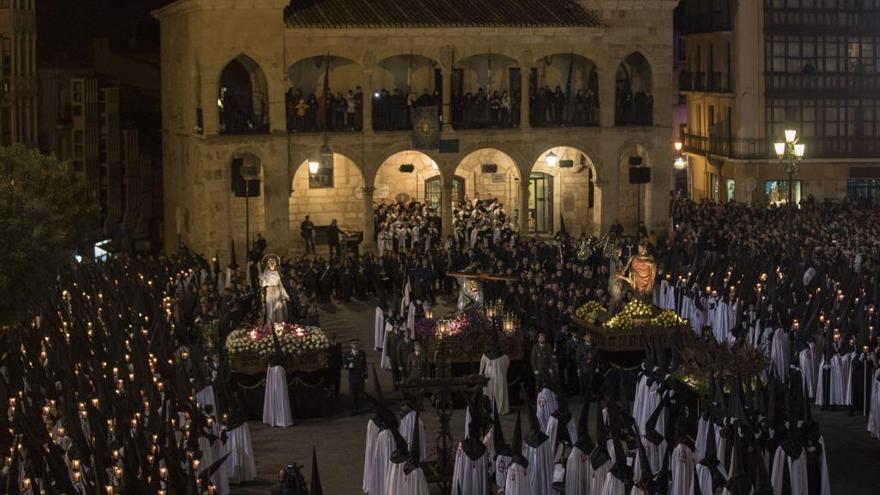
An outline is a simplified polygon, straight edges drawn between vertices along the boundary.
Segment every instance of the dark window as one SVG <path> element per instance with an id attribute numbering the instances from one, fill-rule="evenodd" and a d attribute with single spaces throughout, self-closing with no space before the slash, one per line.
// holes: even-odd
<path id="1" fill-rule="evenodd" d="M 847 199 L 854 203 L 865 206 L 880 206 L 880 179 L 876 178 L 872 179 L 849 179 L 847 186 Z"/>

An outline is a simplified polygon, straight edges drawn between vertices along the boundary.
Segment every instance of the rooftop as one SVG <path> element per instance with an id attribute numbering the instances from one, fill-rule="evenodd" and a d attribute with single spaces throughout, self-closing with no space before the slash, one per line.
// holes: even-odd
<path id="1" fill-rule="evenodd" d="M 404 2 L 397 0 L 294 0 L 284 9 L 285 21 L 290 28 L 406 28 L 475 27 L 604 27 L 597 15 L 581 6 L 574 0 L 408 0 Z"/>

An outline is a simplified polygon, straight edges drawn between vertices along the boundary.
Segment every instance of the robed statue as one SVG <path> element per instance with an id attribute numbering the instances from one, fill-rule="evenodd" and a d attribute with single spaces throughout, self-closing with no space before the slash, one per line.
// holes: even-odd
<path id="1" fill-rule="evenodd" d="M 631 257 L 625 267 L 616 274 L 615 279 L 626 282 L 631 287 L 635 297 L 649 304 L 653 299 L 653 292 L 655 279 L 657 271 L 656 263 L 654 259 L 647 251 L 647 246 L 644 242 L 639 245 L 637 254 Z"/>
<path id="2" fill-rule="evenodd" d="M 266 324 L 283 323 L 287 322 L 287 303 L 289 300 L 289 296 L 283 285 L 278 269 L 280 261 L 278 257 L 270 254 L 265 256 L 262 261 L 263 271 L 260 277 L 260 284 L 264 297 Z"/>

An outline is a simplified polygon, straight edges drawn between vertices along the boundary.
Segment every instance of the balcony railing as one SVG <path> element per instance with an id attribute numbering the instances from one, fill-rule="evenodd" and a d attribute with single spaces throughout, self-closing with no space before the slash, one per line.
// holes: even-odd
<path id="1" fill-rule="evenodd" d="M 840 91 L 853 92 L 875 92 L 880 91 L 880 74 L 870 73 L 767 73 L 765 83 L 767 92 L 771 94 L 776 93 L 785 93 L 794 91 L 805 92 L 836 92 Z"/>
<path id="2" fill-rule="evenodd" d="M 702 72 L 695 72 L 694 77 L 693 87 L 694 91 L 705 91 L 706 87 L 706 73 Z"/>
<path id="3" fill-rule="evenodd" d="M 596 100 L 592 97 L 584 97 L 579 100 L 562 102 L 557 104 L 551 104 L 545 107 L 530 100 L 530 124 L 534 127 L 590 127 L 599 125 L 599 109 Z"/>
<path id="4" fill-rule="evenodd" d="M 723 136 L 705 136 L 687 133 L 683 133 L 683 144 L 686 151 L 697 154 L 710 154 L 737 159 L 775 159 L 772 141 L 765 139 L 739 138 Z M 806 159 L 849 158 L 875 158 L 880 157 L 880 140 L 874 137 L 855 136 L 851 137 L 817 138 L 813 137 L 804 137 L 803 141 L 807 146 Z"/>
<path id="5" fill-rule="evenodd" d="M 684 133 L 683 138 L 684 149 L 689 152 L 699 154 L 710 154 L 739 159 L 762 159 L 771 157 L 771 151 L 765 139 L 739 138 L 712 135 L 706 136 Z"/>
<path id="6" fill-rule="evenodd" d="M 730 93 L 731 91 L 730 79 L 729 74 L 722 72 L 712 72 L 708 74 L 707 91 L 718 93 Z"/>
<path id="7" fill-rule="evenodd" d="M 517 94 L 507 100 L 502 100 L 494 97 L 490 98 L 468 94 L 463 97 L 453 96 L 451 100 L 452 110 L 452 126 L 456 129 L 510 128 L 519 127 L 521 115 L 519 102 L 521 97 Z"/>
<path id="8" fill-rule="evenodd" d="M 692 91 L 694 84 L 694 74 L 689 71 L 681 71 L 679 74 L 679 91 Z"/>
<path id="9" fill-rule="evenodd" d="M 855 8 L 837 9 L 812 8 L 804 7 L 791 7 L 789 8 L 765 8 L 765 14 L 764 18 L 765 28 L 769 31 L 798 30 L 808 29 L 812 32 L 847 32 L 852 33 L 873 32 L 880 27 L 880 9 L 859 9 Z"/>

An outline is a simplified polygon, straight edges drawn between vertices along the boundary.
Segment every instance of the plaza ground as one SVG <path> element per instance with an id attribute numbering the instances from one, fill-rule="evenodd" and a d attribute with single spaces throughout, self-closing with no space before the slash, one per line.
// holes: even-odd
<path id="1" fill-rule="evenodd" d="M 277 479 L 278 471 L 286 464 L 295 462 L 305 466 L 304 474 L 309 478 L 311 470 L 311 450 L 313 445 L 317 447 L 322 485 L 326 495 L 355 495 L 361 493 L 366 425 L 369 415 L 351 417 L 347 411 L 334 417 L 305 420 L 287 429 L 270 428 L 259 422 L 250 422 L 259 480 L 244 485 L 232 487 L 232 495 L 250 495 L 267 494 Z M 820 422 L 826 443 L 832 492 L 838 495 L 874 495 L 880 485 L 880 442 L 871 438 L 865 430 L 866 418 L 862 416 L 849 417 L 845 412 L 822 412 L 816 408 L 812 414 Z M 355 336 L 361 339 L 363 348 L 367 349 L 368 363 L 378 365 L 378 354 L 372 353 L 374 302 L 354 301 L 324 305 L 320 308 L 322 328 L 329 334 L 335 333 L 342 343 Z M 429 410 L 423 417 L 426 424 L 430 457 L 435 444 L 434 438 L 437 430 L 437 418 Z M 390 404 L 400 395 L 392 392 L 390 375 L 380 369 L 379 378 L 386 399 Z M 452 432 L 457 442 L 464 434 L 464 410 L 456 410 L 452 420 Z M 515 414 L 509 414 L 502 420 L 507 441 L 512 437 Z M 440 314 L 453 308 L 450 304 L 443 304 L 434 309 Z M 581 408 L 578 402 L 570 405 L 577 418 Z M 347 383 L 343 376 L 343 398 L 347 400 Z M 524 417 L 524 429 L 528 428 Z M 592 414 L 595 421 L 595 407 Z"/>

